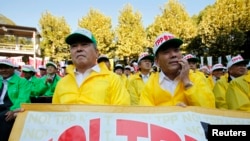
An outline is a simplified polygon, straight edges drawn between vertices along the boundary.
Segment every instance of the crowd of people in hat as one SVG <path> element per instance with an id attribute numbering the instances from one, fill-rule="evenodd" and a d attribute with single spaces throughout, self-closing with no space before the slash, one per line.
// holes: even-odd
<path id="1" fill-rule="evenodd" d="M 164 33 L 158 36 L 155 41 L 153 50 L 154 56 L 147 53 L 143 52 L 138 56 L 138 60 L 126 66 L 122 64 L 116 64 L 112 70 L 109 58 L 105 55 L 99 55 L 97 43 L 93 34 L 88 29 L 80 28 L 75 31 L 66 37 L 65 41 L 70 47 L 70 52 L 72 63 L 65 68 L 65 75 L 62 76 L 58 75 L 58 66 L 53 62 L 48 62 L 45 67 L 40 67 L 40 74 L 38 77 L 36 70 L 30 65 L 24 65 L 21 69 L 21 76 L 15 69 L 14 65 L 7 59 L 0 61 L 0 140 L 4 141 L 8 139 L 10 133 L 17 114 L 24 109 L 20 109 L 22 103 L 32 103 L 32 98 L 45 97 L 51 97 L 51 104 L 81 104 L 104 105 L 121 105 L 128 106 L 132 105 L 141 106 L 179 106 L 183 107 L 190 106 L 196 106 L 210 108 L 216 108 L 226 110 L 234 110 L 250 112 L 250 84 L 249 61 L 244 59 L 239 55 L 234 57 L 228 62 L 226 67 L 221 64 L 214 64 L 210 71 L 207 67 L 197 68 L 198 58 L 191 54 L 188 54 L 183 57 L 179 48 L 183 44 L 182 40 L 169 33 Z"/>

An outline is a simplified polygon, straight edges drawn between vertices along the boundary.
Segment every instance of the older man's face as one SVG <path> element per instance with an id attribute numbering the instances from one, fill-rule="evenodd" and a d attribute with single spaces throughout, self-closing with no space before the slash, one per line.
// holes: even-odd
<path id="1" fill-rule="evenodd" d="M 98 57 L 98 51 L 95 47 L 93 43 L 85 42 L 76 42 L 70 46 L 70 50 L 71 56 L 73 62 L 76 66 L 77 67 L 81 67 L 90 68 L 97 63 L 96 62 L 96 61 Z"/>
<path id="2" fill-rule="evenodd" d="M 179 49 L 180 48 L 173 47 L 169 47 L 166 49 L 163 48 L 158 51 L 158 55 L 156 57 L 156 62 L 159 66 L 163 72 L 168 73 L 175 73 L 181 69 L 181 64 L 180 66 L 179 61 L 182 57 L 182 55 Z"/>

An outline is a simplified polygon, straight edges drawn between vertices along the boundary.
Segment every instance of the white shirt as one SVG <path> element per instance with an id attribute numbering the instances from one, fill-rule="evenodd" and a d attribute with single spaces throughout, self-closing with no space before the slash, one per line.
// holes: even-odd
<path id="1" fill-rule="evenodd" d="M 146 83 L 148 81 L 150 74 L 145 75 L 141 74 L 141 77 L 144 83 Z"/>
<path id="2" fill-rule="evenodd" d="M 84 84 L 85 79 L 89 76 L 92 71 L 99 72 L 100 72 L 100 68 L 99 65 L 96 65 L 92 67 L 93 68 L 88 69 L 83 73 L 78 72 L 76 69 L 74 71 L 76 78 L 77 83 L 79 87 L 80 87 L 83 82 Z"/>
<path id="3" fill-rule="evenodd" d="M 166 75 L 165 77 L 165 74 L 161 71 L 159 75 L 159 83 L 161 88 L 168 91 L 173 95 L 174 95 L 174 92 L 176 88 L 179 81 L 179 77 L 178 77 L 173 80 L 169 79 Z"/>
<path id="4" fill-rule="evenodd" d="M 8 81 L 10 78 L 7 79 L 7 80 L 3 80 L 3 84 L 4 84 L 2 92 L 0 99 L 0 104 L 4 104 L 4 97 L 5 97 L 8 85 Z"/>

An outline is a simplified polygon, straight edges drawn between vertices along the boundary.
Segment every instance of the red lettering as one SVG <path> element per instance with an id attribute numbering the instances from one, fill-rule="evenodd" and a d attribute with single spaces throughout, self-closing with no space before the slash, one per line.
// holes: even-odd
<path id="1" fill-rule="evenodd" d="M 197 141 L 197 140 L 187 135 L 185 135 L 185 141 Z"/>
<path id="2" fill-rule="evenodd" d="M 147 123 L 140 122 L 136 121 L 127 120 L 123 120 L 119 119 L 121 120 L 117 120 L 117 124 L 115 125 L 117 125 L 116 132 L 117 135 L 126 136 L 128 137 L 128 141 L 137 141 L 137 137 L 143 137 L 147 138 L 148 136 L 148 128 Z"/>
<path id="3" fill-rule="evenodd" d="M 100 118 L 96 119 L 94 119 L 90 120 L 90 122 L 89 129 L 90 129 L 89 133 L 90 141 L 99 141 L 100 139 Z"/>
<path id="4" fill-rule="evenodd" d="M 180 137 L 173 131 L 169 129 L 154 125 L 151 125 L 150 128 L 151 136 L 151 140 L 154 141 L 159 141 L 163 140 L 168 141 L 181 141 Z"/>
<path id="5" fill-rule="evenodd" d="M 73 126 L 64 131 L 59 138 L 58 141 L 69 141 L 77 139 L 79 141 L 86 141 L 86 137 L 85 132 L 81 126 L 75 125 L 77 126 Z"/>

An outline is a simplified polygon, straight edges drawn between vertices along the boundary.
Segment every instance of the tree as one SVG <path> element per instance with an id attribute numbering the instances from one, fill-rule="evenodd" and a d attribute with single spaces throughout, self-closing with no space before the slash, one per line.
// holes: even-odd
<path id="1" fill-rule="evenodd" d="M 214 56 L 224 56 L 229 54 L 233 55 L 237 54 L 241 52 L 240 46 L 242 46 L 246 40 L 245 33 L 250 30 L 249 18 L 250 4 L 249 0 L 217 0 L 213 6 L 206 8 L 201 21 L 199 25 L 198 32 L 202 39 L 202 43 L 209 48 L 209 53 Z"/>
<path id="2" fill-rule="evenodd" d="M 116 55 L 114 55 L 115 49 L 116 48 L 114 44 L 114 32 L 112 31 L 112 27 L 111 18 L 106 16 L 97 10 L 91 8 L 87 16 L 83 17 L 78 21 L 79 26 L 87 29 L 91 31 L 95 37 L 97 41 L 98 46 L 97 44 L 98 49 L 101 54 L 104 54 L 111 58 L 112 58 Z"/>
<path id="3" fill-rule="evenodd" d="M 116 29 L 117 41 L 117 50 L 116 55 L 120 58 L 129 58 L 127 59 L 137 58 L 140 53 L 144 51 L 147 46 L 146 35 L 145 30 L 142 24 L 142 17 L 140 13 L 139 12 L 135 12 L 134 13 L 133 8 L 130 4 L 126 4 L 122 10 L 120 11 L 120 15 L 118 19 L 118 25 Z"/>
<path id="4" fill-rule="evenodd" d="M 179 3 L 178 0 L 169 0 L 164 6 L 165 7 L 161 8 L 162 11 L 162 15 L 158 15 L 155 20 L 154 23 L 147 28 L 147 32 L 150 39 L 152 41 L 160 34 L 164 32 L 169 32 L 180 38 L 185 42 L 184 47 L 190 42 L 192 38 L 196 36 L 197 32 L 197 30 L 195 22 L 193 21 L 185 10 L 184 6 Z"/>
<path id="5" fill-rule="evenodd" d="M 39 25 L 41 30 L 41 35 L 42 39 L 41 43 L 41 47 L 42 57 L 47 56 L 51 58 L 51 60 L 57 62 L 63 60 L 70 59 L 69 50 L 69 48 L 65 42 L 65 38 L 70 32 L 70 28 L 68 24 L 66 22 L 64 18 L 65 17 L 58 17 L 54 16 L 50 13 L 47 11 L 44 13 L 43 13 L 39 21 Z"/>

